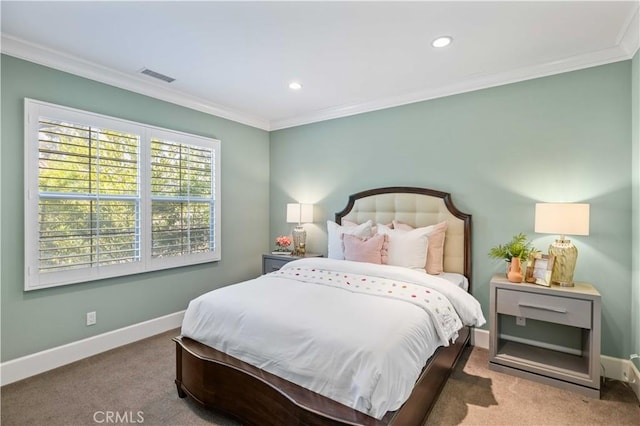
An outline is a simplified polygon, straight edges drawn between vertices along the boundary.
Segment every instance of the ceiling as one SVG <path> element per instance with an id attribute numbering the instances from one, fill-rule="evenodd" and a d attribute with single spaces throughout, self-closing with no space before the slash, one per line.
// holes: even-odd
<path id="1" fill-rule="evenodd" d="M 632 58 L 640 43 L 639 1 L 421 2 L 290 2 L 136 1 L 13 2 L 1 1 L 2 52 L 113 85 L 268 130 L 284 128 L 369 111 Z M 144 67 L 176 79 L 169 84 L 139 73 Z M 453 44 L 441 49 L 432 48 L 431 41 L 440 35 L 453 36 Z M 296 92 L 287 87 L 294 80 L 304 85 Z"/>

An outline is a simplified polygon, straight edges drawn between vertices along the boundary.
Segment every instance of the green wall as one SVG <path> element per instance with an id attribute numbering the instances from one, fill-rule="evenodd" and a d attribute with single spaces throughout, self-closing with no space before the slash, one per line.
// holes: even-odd
<path id="1" fill-rule="evenodd" d="M 575 279 L 592 282 L 603 295 L 603 354 L 623 358 L 640 350 L 640 292 L 639 263 L 640 138 L 638 134 L 639 54 L 633 60 L 334 120 L 271 132 L 264 131 L 3 55 L 1 61 L 2 82 L 0 169 L 0 251 L 2 362 L 184 309 L 191 298 L 211 289 L 260 274 L 260 255 L 271 247 L 275 236 L 290 233 L 291 227 L 285 223 L 285 203 L 295 201 L 316 203 L 316 224 L 307 225 L 309 250 L 326 253 L 326 221 L 345 206 L 347 195 L 369 188 L 392 185 L 422 186 L 451 192 L 458 209 L 473 214 L 474 292 L 488 315 L 488 283 L 492 273 L 503 271 L 503 265 L 485 256 L 490 247 L 508 240 L 514 233 L 527 232 L 539 249 L 545 250 L 554 237 L 532 233 L 535 201 L 579 201 L 591 203 L 591 235 L 571 238 L 580 251 Z M 28 97 L 222 140 L 223 260 L 216 263 L 28 292 L 23 292 L 23 98 Z M 97 310 L 98 324 L 89 328 L 84 325 L 86 311 Z"/>
<path id="2" fill-rule="evenodd" d="M 268 132 L 137 94 L 3 55 L 1 65 L 1 185 L 1 307 L 2 362 L 8 360 L 183 310 L 191 299 L 211 289 L 259 275 L 261 270 L 261 254 L 268 249 L 269 183 L 269 136 Z M 221 140 L 222 230 L 222 261 L 213 263 L 29 292 L 23 292 L 24 233 L 23 101 L 25 97 L 41 100 Z M 97 325 L 88 327 L 84 324 L 87 311 L 97 311 Z"/>
<path id="3" fill-rule="evenodd" d="M 307 226 L 309 250 L 326 253 L 325 221 L 343 208 L 350 194 L 375 187 L 400 185 L 429 187 L 452 193 L 454 203 L 460 210 L 473 214 L 473 293 L 480 301 L 487 316 L 489 309 L 489 281 L 493 273 L 504 271 L 504 265 L 488 258 L 486 254 L 492 246 L 506 241 L 519 232 L 527 232 L 537 248 L 546 251 L 554 236 L 533 233 L 535 202 L 586 202 L 591 204 L 591 231 L 589 236 L 571 238 L 580 250 L 575 279 L 593 283 L 601 292 L 603 300 L 603 354 L 625 358 L 631 349 L 631 199 L 631 60 L 608 65 L 317 123 L 271 132 L 271 201 L 270 213 L 271 238 L 291 231 L 285 221 L 285 203 L 294 201 L 316 203 L 316 223 Z"/>

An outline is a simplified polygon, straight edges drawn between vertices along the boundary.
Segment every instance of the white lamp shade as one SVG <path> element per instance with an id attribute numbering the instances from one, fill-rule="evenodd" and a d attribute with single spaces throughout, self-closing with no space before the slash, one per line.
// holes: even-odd
<path id="1" fill-rule="evenodd" d="M 543 233 L 565 235 L 589 235 L 589 219 L 590 213 L 589 204 L 571 203 L 536 203 L 535 212 L 535 233 Z"/>
<path id="2" fill-rule="evenodd" d="M 287 203 L 287 215 L 286 219 L 287 223 L 308 223 L 313 222 L 313 205 L 311 204 Z"/>

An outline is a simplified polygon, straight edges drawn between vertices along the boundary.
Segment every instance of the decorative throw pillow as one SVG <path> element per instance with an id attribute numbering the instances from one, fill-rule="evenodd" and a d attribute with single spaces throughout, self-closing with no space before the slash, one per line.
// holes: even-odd
<path id="1" fill-rule="evenodd" d="M 371 234 L 372 221 L 370 220 L 362 224 L 354 226 L 342 226 L 332 221 L 327 221 L 328 241 L 328 258 L 333 259 L 344 260 L 343 243 L 341 238 L 342 234 L 354 235 L 360 237 L 370 237 L 372 233 Z"/>
<path id="2" fill-rule="evenodd" d="M 408 231 L 404 230 L 392 229 L 385 225 L 378 224 L 378 234 L 384 235 L 388 235 L 388 264 L 392 265 L 405 267 L 424 272 L 426 262 L 428 247 L 428 231 L 424 228 L 419 228 Z"/>
<path id="3" fill-rule="evenodd" d="M 444 248 L 445 236 L 448 225 L 446 221 L 436 224 L 424 228 L 429 230 L 428 237 L 428 245 L 427 260 L 425 266 L 427 273 L 436 275 L 441 273 L 445 270 L 443 268 Z M 393 220 L 394 228 L 408 231 L 414 229 L 412 226 Z"/>
<path id="4" fill-rule="evenodd" d="M 387 263 L 388 257 L 388 239 L 387 235 L 382 235 L 378 234 L 368 238 L 363 238 L 347 234 L 342 235 L 343 242 L 344 256 L 346 260 L 379 264 L 383 264 Z"/>
<path id="5" fill-rule="evenodd" d="M 342 225 L 345 226 L 357 226 L 358 224 L 354 222 L 347 220 L 342 220 Z M 377 228 L 378 224 L 374 225 L 373 225 L 371 229 L 371 233 L 372 235 L 376 235 L 377 233 Z M 393 224 L 391 223 L 389 223 L 385 225 L 391 228 L 393 228 Z"/>
<path id="6" fill-rule="evenodd" d="M 354 222 L 347 220 L 343 219 L 342 222 L 342 226 L 353 227 L 357 226 L 359 225 L 355 222 Z"/>

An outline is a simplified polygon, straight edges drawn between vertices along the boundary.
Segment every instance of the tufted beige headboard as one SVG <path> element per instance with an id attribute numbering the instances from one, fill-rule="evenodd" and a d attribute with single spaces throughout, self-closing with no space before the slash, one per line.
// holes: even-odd
<path id="1" fill-rule="evenodd" d="M 370 219 L 375 223 L 388 223 L 395 220 L 417 227 L 429 226 L 447 220 L 448 226 L 445 237 L 444 258 L 444 271 L 449 272 L 463 273 L 469 281 L 469 291 L 471 291 L 471 215 L 460 212 L 453 204 L 449 193 L 424 188 L 406 187 L 388 187 L 364 191 L 349 196 L 349 202 L 343 210 L 335 215 L 335 220 L 339 225 L 344 219 L 357 223 L 361 223 Z"/>

